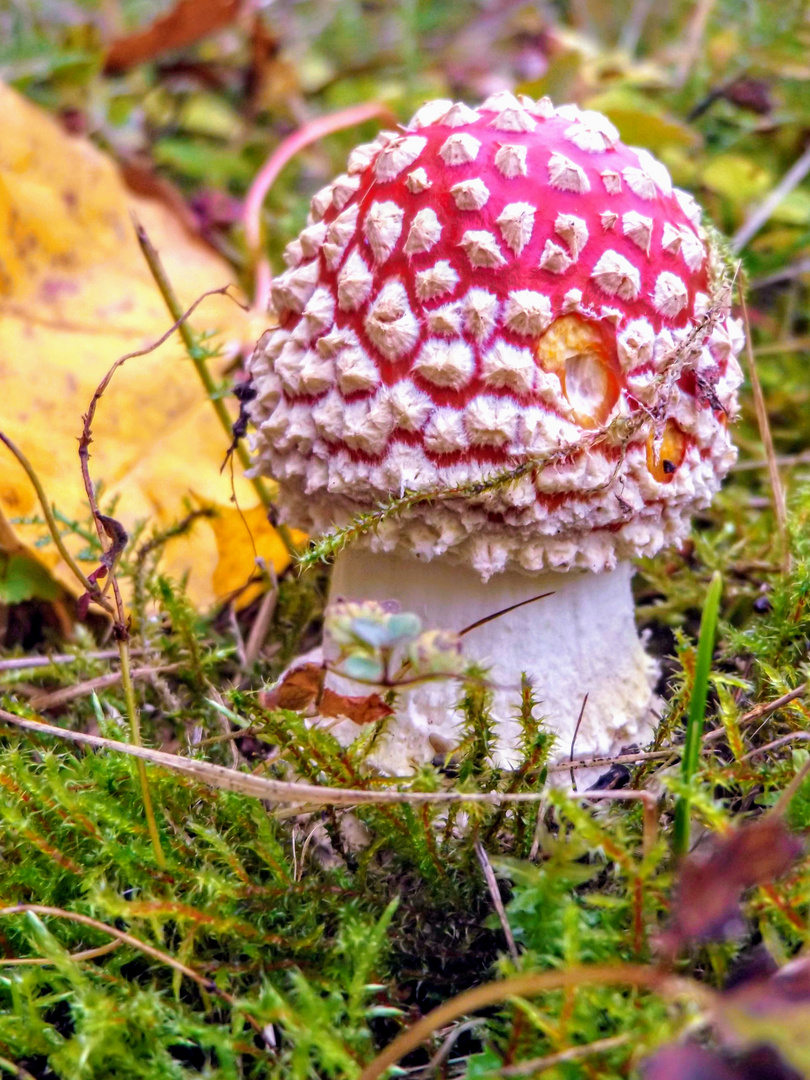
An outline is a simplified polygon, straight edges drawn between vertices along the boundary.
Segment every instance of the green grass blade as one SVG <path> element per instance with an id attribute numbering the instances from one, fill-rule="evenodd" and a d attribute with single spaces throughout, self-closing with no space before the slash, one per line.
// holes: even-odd
<path id="1" fill-rule="evenodd" d="M 709 682 L 723 582 L 720 572 L 716 571 L 713 575 L 707 592 L 702 614 L 692 693 L 689 706 L 686 734 L 681 772 L 682 778 L 686 784 L 690 784 L 698 768 Z M 685 795 L 680 797 L 676 805 L 673 842 L 673 848 L 676 855 L 681 856 L 688 850 L 690 831 L 690 799 Z"/>

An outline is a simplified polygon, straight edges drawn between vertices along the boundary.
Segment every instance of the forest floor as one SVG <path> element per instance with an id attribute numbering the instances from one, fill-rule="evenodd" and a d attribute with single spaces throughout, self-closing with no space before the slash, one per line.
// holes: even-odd
<path id="1" fill-rule="evenodd" d="M 10 392 L 0 416 L 22 451 L 41 461 L 55 528 L 96 597 L 113 569 L 123 607 L 105 592 L 106 613 L 57 575 L 54 541 L 22 469 L 0 477 L 0 1074 L 39 1080 L 375 1078 L 394 1065 L 407 1076 L 771 1080 L 810 1076 L 810 857 L 810 701 L 806 688 L 810 623 L 810 396 L 806 374 L 810 232 L 808 19 L 802 4 L 666 4 L 571 3 L 569 15 L 538 5 L 455 2 L 219 4 L 198 0 L 195 16 L 211 33 L 187 35 L 186 4 L 38 0 L 0 10 L 0 78 L 72 140 L 87 140 L 121 169 L 128 192 L 158 202 L 205 259 L 252 296 L 257 276 L 303 226 L 311 194 L 342 170 L 349 149 L 378 130 L 373 118 L 317 141 L 281 171 L 253 223 L 262 235 L 260 250 L 247 238 L 245 208 L 262 165 L 288 136 L 323 115 L 373 101 L 402 121 L 427 97 L 475 101 L 502 85 L 606 111 L 627 141 L 656 153 L 730 241 L 747 292 L 752 354 L 767 409 L 758 419 L 748 366 L 735 438 L 741 459 L 684 546 L 637 565 L 637 622 L 661 667 L 665 713 L 653 744 L 611 770 L 611 798 L 598 799 L 547 783 L 553 744 L 527 689 L 520 707 L 523 764 L 513 772 L 493 768 L 487 686 L 472 670 L 463 687 L 464 739 L 455 756 L 394 783 L 363 766 L 380 724 L 347 749 L 307 719 L 307 704 L 266 695 L 288 662 L 318 641 L 328 575 L 322 565 L 300 574 L 260 507 L 246 514 L 265 558 L 234 575 L 223 557 L 242 521 L 221 511 L 224 542 L 202 544 L 213 505 L 180 501 L 160 523 L 138 510 L 125 542 L 113 523 L 135 500 L 135 479 L 97 492 L 110 526 L 99 538 L 80 481 L 76 442 L 90 399 L 59 399 L 72 427 L 60 450 L 50 443 L 55 390 L 41 374 L 30 412 Z M 192 315 L 185 343 L 227 402 L 241 355 L 219 353 Z M 0 330 L 0 373 L 10 387 L 35 380 L 49 360 Z M 148 408 L 130 384 L 111 384 L 98 407 L 107 417 Z M 0 262 L 17 283 L 0 289 L 0 313 L 11 325 L 26 269 Z M 0 220 L 14 223 L 16 193 L 0 146 Z M 281 787 L 294 775 L 324 790 L 302 805 Z M 149 311 L 150 341 L 175 321 L 161 305 Z M 139 737 L 153 761 L 146 765 L 113 746 Z M 102 741 L 87 747 L 37 727 L 41 722 Z M 84 217 L 93 230 L 110 208 L 100 200 Z M 228 443 L 223 432 L 209 463 L 214 478 Z M 162 13 L 168 20 L 155 33 L 131 34 Z M 684 808 L 694 853 L 682 858 Z M 681 765 L 688 730 L 700 753 Z M 102 462 L 109 433 L 91 451 Z M 242 357 L 252 338 L 240 324 Z M 425 802 L 430 791 L 458 801 Z"/>

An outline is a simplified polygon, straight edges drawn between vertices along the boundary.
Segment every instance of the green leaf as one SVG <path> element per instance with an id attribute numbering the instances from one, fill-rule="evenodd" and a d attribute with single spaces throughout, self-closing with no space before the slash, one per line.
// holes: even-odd
<path id="1" fill-rule="evenodd" d="M 696 132 L 676 119 L 661 112 L 651 105 L 649 97 L 635 93 L 624 88 L 603 93 L 590 98 L 584 103 L 587 108 L 602 112 L 615 124 L 623 141 L 634 146 L 641 146 L 657 153 L 668 147 L 693 148 L 700 141 Z"/>
<path id="2" fill-rule="evenodd" d="M 721 154 L 713 158 L 703 170 L 702 183 L 708 188 L 727 199 L 736 206 L 742 206 L 764 195 L 772 187 L 773 179 L 771 172 L 747 157 L 731 154 Z"/>
<path id="3" fill-rule="evenodd" d="M 41 563 L 27 555 L 18 553 L 10 556 L 5 556 L 0 552 L 0 602 L 11 605 L 33 599 L 39 599 L 47 601 L 55 601 L 61 594 L 61 588 Z"/>

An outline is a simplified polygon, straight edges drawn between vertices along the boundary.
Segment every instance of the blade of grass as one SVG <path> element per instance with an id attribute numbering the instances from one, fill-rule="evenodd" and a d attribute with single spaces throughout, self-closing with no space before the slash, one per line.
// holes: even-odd
<path id="1" fill-rule="evenodd" d="M 685 783 L 690 784 L 698 768 L 709 682 L 723 582 L 720 574 L 717 570 L 713 575 L 707 592 L 702 614 L 693 685 L 688 714 L 685 743 L 681 766 L 681 775 Z M 679 798 L 676 806 L 674 826 L 673 849 L 677 856 L 683 856 L 688 850 L 690 831 L 690 799 L 686 794 Z"/>

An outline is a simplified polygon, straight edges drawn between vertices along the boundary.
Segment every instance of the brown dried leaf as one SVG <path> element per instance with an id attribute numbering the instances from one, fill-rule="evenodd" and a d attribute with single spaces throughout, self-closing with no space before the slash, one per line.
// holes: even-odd
<path id="1" fill-rule="evenodd" d="M 306 711 L 315 705 L 321 693 L 326 670 L 321 665 L 314 663 L 306 663 L 287 672 L 273 689 L 259 694 L 259 703 L 265 709 L 285 709 L 295 711 Z"/>
<path id="2" fill-rule="evenodd" d="M 774 101 L 770 85 L 762 79 L 740 77 L 724 89 L 722 96 L 740 108 L 745 109 L 760 115 L 767 115 L 773 111 Z"/>
<path id="3" fill-rule="evenodd" d="M 232 269 L 196 236 L 191 235 L 164 201 L 136 196 L 126 189 L 114 163 L 85 139 L 66 135 L 58 122 L 0 83 L 3 132 L 0 150 L 0 380 L 3 393 L 0 427 L 25 452 L 50 498 L 68 519 L 84 521 L 88 509 L 75 443 L 90 399 L 115 360 L 162 337 L 172 321 L 137 244 L 131 220 L 133 212 L 158 248 L 183 309 L 208 290 L 232 280 Z M 216 517 L 198 518 L 187 532 L 168 541 L 162 553 L 162 570 L 177 580 L 186 578 L 189 598 L 202 609 L 231 596 L 255 573 L 257 554 L 280 575 L 290 563 L 288 553 L 240 471 L 219 473 L 228 441 L 176 334 L 160 347 L 119 369 L 93 420 L 92 480 L 105 483 L 105 502 L 118 498 L 116 516 L 130 533 L 141 521 L 163 531 L 186 515 L 189 501 L 216 510 Z M 41 549 L 36 496 L 24 469 L 4 450 L 0 457 L 0 514 L 16 524 L 0 530 L 0 553 L 12 559 L 21 546 L 72 593 L 77 581 L 53 545 Z M 194 331 L 209 333 L 222 354 L 210 363 L 211 376 L 220 381 L 237 353 L 267 327 L 266 315 L 248 315 L 225 296 L 209 296 L 192 317 Z M 85 541 L 67 534 L 66 544 L 76 555 Z M 239 593 L 238 603 L 248 603 L 262 585 Z"/>
<path id="4" fill-rule="evenodd" d="M 343 695 L 323 686 L 325 670 L 321 665 L 310 662 L 299 666 L 286 673 L 278 685 L 268 692 L 259 694 L 259 702 L 264 709 L 279 708 L 302 712 L 317 711 L 323 718 L 346 718 L 359 725 L 375 723 L 392 715 L 393 711 L 377 693 L 361 696 Z"/>
<path id="5" fill-rule="evenodd" d="M 119 73 L 160 56 L 169 51 L 183 48 L 232 23 L 239 12 L 242 0 L 178 0 L 174 7 L 164 16 L 156 20 L 144 29 L 113 42 L 108 51 L 105 63 L 105 72 L 109 74 Z"/>
<path id="6" fill-rule="evenodd" d="M 739 907 L 740 896 L 745 889 L 768 882 L 783 875 L 802 852 L 802 841 L 789 831 L 781 818 L 769 815 L 715 840 L 705 851 L 699 851 L 684 860 L 674 900 L 672 924 L 662 943 L 666 951 L 674 951 L 691 941 L 723 937 L 740 918 Z"/>
<path id="7" fill-rule="evenodd" d="M 329 717 L 344 717 L 359 725 L 374 723 L 393 715 L 393 710 L 385 702 L 379 694 L 375 693 L 365 696 L 350 696 L 338 694 L 327 688 L 323 693 L 319 710 L 322 716 Z"/>

